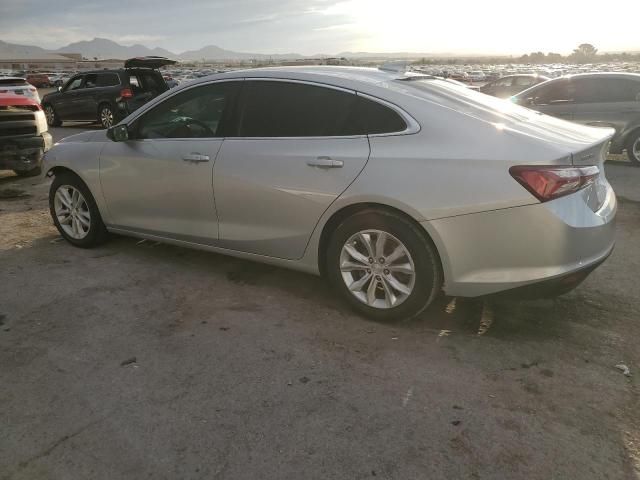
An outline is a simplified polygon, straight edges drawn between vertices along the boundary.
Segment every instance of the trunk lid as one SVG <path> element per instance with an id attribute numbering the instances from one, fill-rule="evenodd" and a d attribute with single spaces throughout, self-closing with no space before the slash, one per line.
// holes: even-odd
<path id="1" fill-rule="evenodd" d="M 137 57 L 126 60 L 124 64 L 124 68 L 144 68 L 157 69 L 163 66 L 175 64 L 176 62 L 165 57 L 153 56 L 148 56 L 144 57 Z"/>

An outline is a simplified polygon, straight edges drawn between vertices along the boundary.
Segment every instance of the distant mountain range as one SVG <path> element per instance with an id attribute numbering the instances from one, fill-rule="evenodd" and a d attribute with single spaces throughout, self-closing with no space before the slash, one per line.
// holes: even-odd
<path id="1" fill-rule="evenodd" d="M 321 55 L 305 56 L 297 53 L 275 54 L 263 54 L 231 51 L 212 45 L 206 46 L 199 49 L 176 53 L 160 48 L 151 48 L 138 44 L 130 46 L 123 46 L 111 40 L 102 38 L 94 38 L 93 40 L 76 42 L 55 50 L 49 50 L 34 46 L 12 44 L 0 41 L 0 57 L 13 56 L 18 57 L 22 55 L 29 56 L 40 54 L 79 53 L 88 59 L 125 59 L 133 57 L 155 55 L 186 61 L 201 61 L 248 60 L 252 59 L 261 60 L 273 59 L 278 60 L 312 58 L 332 56 L 351 58 L 417 58 L 425 56 L 435 56 L 434 54 L 401 52 L 397 53 L 351 52 L 345 52 L 334 55 Z"/>

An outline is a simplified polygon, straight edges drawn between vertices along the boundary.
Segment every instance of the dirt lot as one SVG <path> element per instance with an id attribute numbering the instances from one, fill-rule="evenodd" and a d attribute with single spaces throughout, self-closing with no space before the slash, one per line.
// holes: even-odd
<path id="1" fill-rule="evenodd" d="M 217 255 L 119 237 L 95 250 L 79 250 L 59 240 L 47 211 L 47 185 L 0 171 L 0 197 L 0 221 L 0 479 L 368 479 L 640 479 L 640 392 L 638 388 L 640 321 L 640 169 L 613 162 L 606 171 L 620 198 L 617 247 L 611 258 L 574 292 L 555 300 L 500 303 L 444 298 L 414 321 L 393 325 L 374 324 L 350 313 L 317 278 Z M 629 378 L 614 366 L 621 362 L 630 367 Z M 53 132 L 57 137 L 75 132 L 66 127 Z"/>

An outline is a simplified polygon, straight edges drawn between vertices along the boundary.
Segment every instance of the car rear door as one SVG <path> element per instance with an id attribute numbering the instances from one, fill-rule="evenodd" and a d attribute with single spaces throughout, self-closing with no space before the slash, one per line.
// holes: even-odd
<path id="1" fill-rule="evenodd" d="M 614 127 L 617 133 L 623 132 L 630 122 L 637 121 L 640 117 L 640 82 L 629 79 L 594 76 L 590 78 L 582 78 L 574 80 L 576 91 L 576 103 L 573 121 L 583 124 L 602 127 Z"/>
<path id="2" fill-rule="evenodd" d="M 218 223 L 213 194 L 213 168 L 225 133 L 226 117 L 233 107 L 240 82 L 221 81 L 205 85 L 198 85 L 174 94 L 137 118 L 129 126 L 132 138 L 123 142 L 107 142 L 100 156 L 100 179 L 110 218 L 110 226 L 124 230 L 151 234 L 201 244 L 214 244 L 218 237 Z"/>
<path id="3" fill-rule="evenodd" d="M 294 81 L 267 79 L 247 79 L 244 84 L 237 120 L 237 136 L 226 138 L 222 145 L 214 170 L 214 191 L 220 226 L 220 245 L 226 248 L 286 259 L 296 259 L 301 257 L 312 232 L 322 214 L 354 180 L 366 165 L 370 150 L 367 135 L 354 134 L 352 118 L 357 100 L 355 92 L 326 86 Z"/>

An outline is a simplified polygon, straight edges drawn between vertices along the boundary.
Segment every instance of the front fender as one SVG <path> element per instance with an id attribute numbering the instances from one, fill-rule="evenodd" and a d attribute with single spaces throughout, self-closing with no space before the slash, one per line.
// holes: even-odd
<path id="1" fill-rule="evenodd" d="M 68 170 L 80 177 L 90 190 L 95 200 L 102 217 L 106 224 L 109 222 L 108 210 L 104 198 L 100 182 L 99 167 L 99 160 L 101 151 L 104 145 L 102 142 L 68 141 L 54 144 L 53 148 L 46 153 L 43 162 L 43 170 L 47 176 L 51 176 L 62 170 Z"/>

